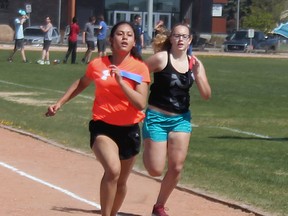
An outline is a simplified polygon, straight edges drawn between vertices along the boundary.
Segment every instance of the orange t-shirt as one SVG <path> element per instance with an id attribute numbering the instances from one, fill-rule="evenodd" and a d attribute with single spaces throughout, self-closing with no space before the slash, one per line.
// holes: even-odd
<path id="1" fill-rule="evenodd" d="M 93 120 L 101 120 L 109 124 L 118 125 L 127 125 L 137 123 L 144 119 L 145 114 L 132 105 L 128 100 L 126 96 L 114 77 L 110 76 L 109 66 L 111 63 L 107 55 L 106 57 L 98 58 L 94 59 L 88 66 L 86 72 L 86 76 L 94 81 L 95 87 L 95 97 L 93 107 Z M 142 76 L 142 82 L 150 83 L 150 77 L 148 67 L 142 62 L 138 60 L 131 56 L 123 61 L 118 67 L 119 69 Z M 127 78 L 123 77 L 124 81 L 128 84 L 129 87 L 135 89 L 137 84 L 136 82 Z"/>

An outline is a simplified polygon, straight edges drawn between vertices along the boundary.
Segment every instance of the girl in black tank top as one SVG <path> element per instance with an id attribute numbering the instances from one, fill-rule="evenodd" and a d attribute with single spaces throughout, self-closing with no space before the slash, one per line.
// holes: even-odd
<path id="1" fill-rule="evenodd" d="M 153 48 L 160 51 L 147 59 L 146 62 L 149 68 L 150 72 L 154 72 L 154 82 L 151 86 L 150 93 L 148 101 L 149 105 L 146 111 L 146 116 L 142 128 L 142 133 L 144 140 L 143 162 L 149 174 L 153 176 L 161 176 L 166 167 L 166 158 L 170 158 L 167 166 L 167 170 L 163 179 L 156 203 L 153 207 L 152 212 L 153 216 L 168 216 L 165 209 L 165 205 L 169 197 L 180 178 L 189 145 L 192 128 L 191 121 L 191 114 L 189 110 L 190 100 L 189 91 L 193 82 L 192 74 L 201 96 L 205 99 L 210 99 L 211 91 L 203 64 L 195 57 L 195 63 L 192 70 L 188 70 L 187 50 L 192 40 L 189 28 L 183 24 L 178 24 L 172 28 L 171 34 L 167 36 L 166 40 L 162 43 L 157 43 L 160 41 L 155 41 Z M 160 38 L 164 37 L 155 37 L 155 39 Z"/>
<path id="2" fill-rule="evenodd" d="M 154 81 L 150 88 L 151 91 L 148 102 L 149 104 L 162 109 L 169 112 L 177 113 L 182 114 L 180 113 L 185 113 L 189 111 L 190 101 L 189 90 L 193 83 L 192 71 L 190 69 L 185 73 L 181 73 L 176 70 L 172 65 L 170 59 L 170 54 L 168 51 L 168 59 L 166 67 L 161 71 L 154 73 Z"/>

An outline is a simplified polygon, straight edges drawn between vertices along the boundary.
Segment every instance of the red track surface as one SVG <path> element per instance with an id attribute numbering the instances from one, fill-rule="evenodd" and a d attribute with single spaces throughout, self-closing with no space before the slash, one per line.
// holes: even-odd
<path id="1" fill-rule="evenodd" d="M 42 141 L 37 138 L 11 131 L 0 127 L 0 192 L 1 190 L 0 201 L 1 205 L 0 212 L 0 216 L 57 216 L 100 215 L 100 211 L 94 206 L 86 203 L 82 200 L 90 201 L 99 205 L 99 186 L 103 170 L 97 160 L 92 156 L 74 152 Z M 169 216 L 250 216 L 256 214 L 244 212 L 240 209 L 234 208 L 198 195 L 176 189 L 173 193 L 167 204 Z M 135 172 L 131 174 L 128 184 L 128 193 L 125 202 L 121 209 L 122 215 L 139 216 L 148 216 L 155 201 L 160 185 L 158 181 Z M 83 200 L 75 199 L 72 193 L 76 196 L 82 198 Z"/>

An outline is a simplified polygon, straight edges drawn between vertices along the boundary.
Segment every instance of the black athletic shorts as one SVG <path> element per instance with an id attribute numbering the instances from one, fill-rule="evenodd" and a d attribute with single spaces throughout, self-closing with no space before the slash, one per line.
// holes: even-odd
<path id="1" fill-rule="evenodd" d="M 86 41 L 87 48 L 90 50 L 94 51 L 95 49 L 95 42 L 93 41 Z"/>
<path id="2" fill-rule="evenodd" d="M 25 48 L 24 47 L 24 39 L 15 39 L 15 44 L 14 49 L 17 50 Z"/>
<path id="3" fill-rule="evenodd" d="M 102 40 L 98 40 L 97 43 L 98 52 L 105 52 L 106 50 L 106 39 Z"/>
<path id="4" fill-rule="evenodd" d="M 138 154 L 139 153 L 141 144 L 140 129 L 139 125 L 137 124 L 126 126 L 121 126 L 108 124 L 102 121 L 96 121 L 92 120 L 89 122 L 90 140 L 90 147 L 92 148 L 96 137 L 99 135 L 105 135 L 112 139 L 117 145 L 119 149 L 119 156 L 120 160 L 123 160 L 128 159 Z"/>
<path id="5" fill-rule="evenodd" d="M 43 46 L 43 50 L 48 51 L 50 47 L 52 41 L 50 40 L 44 40 Z"/>

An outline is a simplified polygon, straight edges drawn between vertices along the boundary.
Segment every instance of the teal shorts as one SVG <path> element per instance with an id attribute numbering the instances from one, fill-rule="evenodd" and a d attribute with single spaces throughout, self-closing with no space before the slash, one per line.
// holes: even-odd
<path id="1" fill-rule="evenodd" d="M 142 129 L 142 135 L 144 139 L 149 138 L 152 140 L 156 142 L 167 141 L 169 132 L 181 132 L 190 133 L 192 132 L 191 115 L 190 111 L 187 112 L 183 114 L 175 115 L 172 116 L 155 111 L 156 110 L 147 109 L 146 112 L 146 117 L 145 117 Z"/>

